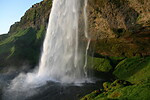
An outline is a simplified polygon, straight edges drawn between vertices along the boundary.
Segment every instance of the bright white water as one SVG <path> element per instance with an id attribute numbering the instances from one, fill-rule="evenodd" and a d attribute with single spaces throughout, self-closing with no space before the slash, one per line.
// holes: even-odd
<path id="1" fill-rule="evenodd" d="M 81 1 L 79 0 L 53 0 L 53 5 L 52 7 L 47 31 L 43 46 L 43 50 L 38 69 L 35 69 L 34 72 L 28 73 L 26 74 L 22 73 L 12 80 L 7 89 L 4 90 L 3 98 L 1 99 L 6 100 L 23 100 L 22 96 L 28 97 L 33 96 L 33 95 L 38 93 L 40 91 L 36 91 L 36 87 L 39 87 L 45 84 L 49 81 L 53 81 L 63 83 L 72 83 L 81 85 L 77 83 L 91 82 L 90 81 L 87 77 L 86 67 L 87 65 L 87 56 L 88 50 L 90 43 L 90 37 L 89 37 L 87 29 L 88 29 L 87 24 L 87 15 L 86 11 L 87 5 L 87 0 L 84 1 L 83 14 L 85 27 L 84 34 L 85 32 L 85 37 L 87 40 L 87 46 L 85 47 L 80 48 L 79 35 L 79 29 L 77 28 L 82 27 L 78 25 L 79 19 L 79 11 L 81 11 Z"/>
<path id="2" fill-rule="evenodd" d="M 78 25 L 79 19 L 79 11 L 81 11 L 81 0 L 53 0 L 53 5 L 52 7 L 47 31 L 43 46 L 43 50 L 38 69 L 35 69 L 35 72 L 28 73 L 26 74 L 22 73 L 14 79 L 12 81 L 9 85 L 8 89 L 4 90 L 3 100 L 23 100 L 22 96 L 28 97 L 32 96 L 38 92 L 40 92 L 33 89 L 34 88 L 41 86 L 47 83 L 47 81 L 52 81 L 64 83 L 74 83 L 79 85 L 81 85 L 77 83 L 83 83 L 89 81 L 87 77 L 86 67 L 87 65 L 87 55 L 90 43 L 90 37 L 89 37 L 87 29 L 88 29 L 87 24 L 87 15 L 86 11 L 87 5 L 87 0 L 84 1 L 83 14 L 85 27 L 84 34 L 85 32 L 85 37 L 87 40 L 87 46 L 85 47 L 80 48 L 79 35 L 79 29 L 77 28 L 82 27 Z"/>
<path id="3" fill-rule="evenodd" d="M 13 80 L 12 81 L 8 88 L 9 88 L 7 92 L 13 93 L 13 91 L 27 91 L 31 88 L 33 88 L 38 87 L 47 83 L 47 81 L 52 81 L 64 83 L 83 83 L 89 81 L 87 77 L 86 69 L 87 61 L 87 52 L 89 47 L 90 41 L 90 37 L 88 36 L 87 27 L 87 13 L 86 15 L 87 0 L 85 0 L 83 10 L 84 14 L 85 30 L 84 29 L 85 37 L 88 41 L 87 43 L 87 47 L 82 47 L 86 49 L 84 51 L 80 48 L 79 37 L 79 30 L 78 28 L 80 27 L 78 23 L 79 21 L 79 9 L 81 12 L 81 4 L 80 6 L 81 1 L 79 0 L 53 0 L 53 5 L 52 7 L 47 31 L 43 46 L 43 51 L 38 69 L 35 69 L 35 72 L 28 73 L 26 74 L 22 73 Z"/>
<path id="4" fill-rule="evenodd" d="M 86 76 L 85 69 L 87 62 L 87 51 L 89 47 L 90 40 L 87 31 L 87 21 L 86 12 L 87 0 L 85 0 L 84 14 L 85 20 L 85 36 L 88 40 L 88 42 L 86 50 L 86 54 L 83 54 L 79 48 L 78 26 L 79 16 L 80 0 L 54 0 L 53 2 L 53 6 L 51 12 L 49 20 L 49 23 L 43 47 L 43 52 L 41 58 L 38 75 L 38 77 L 51 79 L 53 80 L 62 82 L 67 83 L 72 83 L 81 82 L 85 81 Z M 86 55 L 85 62 L 84 64 L 83 60 L 84 61 L 83 55 Z"/>
<path id="5" fill-rule="evenodd" d="M 85 58 L 84 71 L 87 78 L 86 65 L 87 67 L 87 55 L 90 44 L 91 40 L 89 35 L 88 34 L 88 27 L 87 22 L 88 22 L 87 17 L 87 13 L 86 9 L 87 11 L 87 6 L 88 0 L 85 0 L 84 3 L 84 17 L 85 29 L 84 30 L 85 36 L 87 39 L 88 40 L 85 52 Z"/>

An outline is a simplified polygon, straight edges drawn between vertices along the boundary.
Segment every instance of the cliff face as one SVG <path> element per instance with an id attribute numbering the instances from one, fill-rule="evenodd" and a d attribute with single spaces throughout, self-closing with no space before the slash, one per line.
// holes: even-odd
<path id="1" fill-rule="evenodd" d="M 11 26 L 9 31 L 7 35 L 1 35 L 0 38 L 0 66 L 2 69 L 5 68 L 7 69 L 7 66 L 12 67 L 14 66 L 18 68 L 17 69 L 22 66 L 28 64 L 32 66 L 30 67 L 37 65 L 38 60 L 39 60 L 41 49 L 45 34 L 46 29 L 48 22 L 50 12 L 52 4 L 52 0 L 45 0 L 41 2 L 34 5 L 28 10 L 26 11 L 25 15 L 21 18 L 20 22 L 17 22 Z"/>
<path id="2" fill-rule="evenodd" d="M 149 45 L 150 39 L 150 10 L 149 6 L 150 4 L 149 0 L 89 0 L 88 7 L 88 21 L 89 27 L 88 31 L 92 39 L 90 49 L 95 55 L 116 56 L 124 57 L 143 56 L 150 55 L 150 43 Z M 21 65 L 25 61 L 32 65 L 36 65 L 38 61 L 47 25 L 50 11 L 52 4 L 52 0 L 45 0 L 41 2 L 32 6 L 25 14 L 21 19 L 20 22 L 16 22 L 15 24 L 11 26 L 10 30 L 7 36 L 0 36 L 0 62 L 3 62 L 0 66 L 11 65 Z M 20 62 L 21 63 L 16 63 L 16 60 Z M 33 55 L 32 54 L 36 54 L 36 57 Z M 82 22 L 79 23 L 82 25 Z"/>
<path id="3" fill-rule="evenodd" d="M 142 29 L 140 28 L 146 27 L 150 25 L 149 21 L 150 17 L 149 13 L 150 8 L 148 6 L 150 3 L 148 0 L 89 0 L 89 15 L 91 16 L 88 18 L 92 20 L 89 20 L 90 26 L 91 29 L 88 30 L 96 30 L 99 32 L 103 32 L 101 33 L 106 34 L 102 37 L 100 36 L 99 38 L 108 38 L 106 37 L 112 38 L 116 36 L 127 34 L 129 32 L 133 33 L 138 31 Z M 93 24 L 93 28 L 92 26 Z M 115 33 L 117 34 L 114 34 Z"/>
<path id="4" fill-rule="evenodd" d="M 120 79 L 113 82 L 105 82 L 103 85 L 104 89 L 99 90 L 95 91 L 88 95 L 82 98 L 82 100 L 109 99 L 115 99 L 128 100 L 132 99 L 139 100 L 148 100 L 150 97 L 149 95 L 150 91 L 150 56 L 150 6 L 149 8 L 150 2 L 149 0 L 89 0 L 88 7 L 88 32 L 91 37 L 91 42 L 89 52 L 87 68 L 94 70 L 111 74 L 111 77 L 114 76 L 114 79 Z M 11 26 L 9 33 L 6 35 L 0 35 L 0 72 L 7 71 L 7 69 L 12 67 L 18 69 L 16 70 L 22 69 L 22 65 L 30 64 L 24 69 L 35 67 L 38 63 L 43 42 L 49 17 L 51 6 L 52 8 L 52 0 L 45 0 L 41 2 L 32 6 L 25 14 L 20 21 Z M 81 25 L 80 29 L 81 41 L 85 41 L 85 38 L 83 36 L 83 13 L 81 10 L 79 24 Z M 94 52 L 94 58 L 89 56 Z"/>
<path id="5" fill-rule="evenodd" d="M 34 5 L 28 10 L 26 11 L 25 15 L 21 18 L 20 22 L 16 22 L 15 24 L 11 26 L 9 32 L 7 32 L 11 34 L 14 33 L 20 29 L 26 29 L 30 27 L 35 28 L 33 29 L 39 30 L 41 27 L 42 26 L 46 27 L 48 22 L 50 12 L 52 5 L 52 0 L 43 0 L 43 1 Z"/>
<path id="6" fill-rule="evenodd" d="M 88 12 L 89 16 L 89 32 L 91 35 L 94 44 L 96 45 L 95 52 L 102 55 L 113 56 L 121 56 L 130 57 L 138 55 L 146 56 L 144 55 L 150 55 L 150 43 L 149 45 L 150 39 L 150 8 L 147 6 L 150 5 L 150 1 L 146 0 L 89 0 Z"/>

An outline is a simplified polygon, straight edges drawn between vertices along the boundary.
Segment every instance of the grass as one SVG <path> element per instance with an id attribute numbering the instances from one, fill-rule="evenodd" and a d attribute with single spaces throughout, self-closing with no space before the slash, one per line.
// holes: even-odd
<path id="1" fill-rule="evenodd" d="M 150 71 L 149 73 L 150 67 L 150 57 L 145 57 L 139 58 L 141 57 L 137 57 L 133 58 L 129 58 L 122 61 L 117 65 L 115 71 L 114 70 L 113 74 L 120 79 L 125 80 L 126 80 L 132 83 L 136 83 L 144 81 L 146 78 L 150 78 Z"/>
<path id="2" fill-rule="evenodd" d="M 10 50 L 10 55 L 6 58 L 9 59 L 15 52 L 15 46 L 13 46 Z"/>
<path id="3" fill-rule="evenodd" d="M 138 85 L 134 85 L 124 86 L 121 84 L 117 83 L 117 86 L 115 83 L 115 86 L 113 82 L 111 85 L 112 87 L 108 90 L 107 91 L 103 89 L 102 90 L 98 92 L 99 91 L 95 91 L 87 95 L 80 99 L 83 100 L 149 100 L 150 96 L 149 94 L 150 92 L 150 83 L 142 84 Z"/>
<path id="4" fill-rule="evenodd" d="M 104 72 L 109 72 L 112 68 L 112 67 L 109 60 L 104 58 L 88 57 L 88 64 L 86 64 L 90 67 L 88 68 L 91 68 L 97 71 Z"/>
<path id="5" fill-rule="evenodd" d="M 43 35 L 45 32 L 45 28 L 42 24 L 39 31 L 38 31 L 36 35 L 36 39 L 41 39 Z"/>
<path id="6" fill-rule="evenodd" d="M 26 30 L 21 30 L 9 36 L 9 37 L 2 41 L 0 41 L 0 46 L 11 42 L 16 40 L 18 37 L 22 36 L 28 32 L 29 32 L 30 29 L 24 29 Z"/>
<path id="7" fill-rule="evenodd" d="M 35 40 L 36 42 L 36 31 L 32 28 L 28 28 L 24 30 L 21 30 L 13 34 L 12 34 L 4 40 L 0 42 L 0 61 L 4 61 L 5 65 L 2 66 L 7 66 L 8 63 L 13 61 L 13 64 L 17 64 L 18 60 L 21 61 L 21 60 L 28 61 L 32 63 L 35 63 L 38 58 L 37 59 L 38 54 L 37 56 L 37 51 L 38 51 L 35 45 L 36 45 Z"/>
<path id="8" fill-rule="evenodd" d="M 83 100 L 149 100 L 150 96 L 149 94 L 150 92 L 150 58 L 149 56 L 147 57 L 134 57 L 130 58 L 114 57 L 109 57 L 110 60 L 115 60 L 113 61 L 120 60 L 121 60 L 117 65 L 114 70 L 113 73 L 118 79 L 111 83 L 112 82 L 104 82 L 103 85 L 103 89 L 97 90 L 87 95 L 80 99 Z"/>

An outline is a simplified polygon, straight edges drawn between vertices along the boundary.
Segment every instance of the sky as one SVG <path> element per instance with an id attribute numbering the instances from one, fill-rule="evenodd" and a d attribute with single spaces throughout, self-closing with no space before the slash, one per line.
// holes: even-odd
<path id="1" fill-rule="evenodd" d="M 11 25 L 18 21 L 20 21 L 20 19 L 29 8 L 32 7 L 33 4 L 38 3 L 43 0 L 0 0 L 0 34 L 4 34 L 8 32 Z"/>

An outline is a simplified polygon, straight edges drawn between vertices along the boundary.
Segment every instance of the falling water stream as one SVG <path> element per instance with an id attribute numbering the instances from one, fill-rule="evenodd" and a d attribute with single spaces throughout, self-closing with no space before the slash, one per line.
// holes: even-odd
<path id="1" fill-rule="evenodd" d="M 49 20 L 47 31 L 44 42 L 43 46 L 43 50 L 39 64 L 39 67 L 32 72 L 24 74 L 24 73 L 19 74 L 16 78 L 14 78 L 5 90 L 3 96 L 3 100 L 42 100 L 41 97 L 45 96 L 46 98 L 51 97 L 48 99 L 42 99 L 45 100 L 60 100 L 60 97 L 69 100 L 75 100 L 72 98 L 77 98 L 76 95 L 78 93 L 82 94 L 94 89 L 95 89 L 93 85 L 88 85 L 81 88 L 77 87 L 77 85 L 73 85 L 73 86 L 70 84 L 77 84 L 84 83 L 89 84 L 87 83 L 91 80 L 87 77 L 86 65 L 87 67 L 87 55 L 90 43 L 90 37 L 88 34 L 87 15 L 86 11 L 87 7 L 87 0 L 84 0 L 83 14 L 84 20 L 84 30 L 85 38 L 87 39 L 87 43 L 85 48 L 85 50 L 81 50 L 79 39 L 79 18 L 80 14 L 79 13 L 82 7 L 81 6 L 81 0 L 53 0 L 53 4 L 50 15 Z M 67 87 L 59 84 L 68 84 L 69 89 L 63 89 Z M 72 91 L 75 93 L 70 93 L 70 91 Z M 62 90 L 63 92 L 65 94 L 62 94 Z M 35 99 L 34 97 L 35 94 Z"/>
<path id="2" fill-rule="evenodd" d="M 38 75 L 40 77 L 48 77 L 54 80 L 67 83 L 78 82 L 84 81 L 85 77 L 84 73 L 85 71 L 83 67 L 84 67 L 84 65 L 83 60 L 84 62 L 83 55 L 84 55 L 79 48 L 79 34 L 78 27 L 79 16 L 80 0 L 54 0 L 52 10 L 50 15 L 48 28 L 44 43 L 42 56 L 41 58 Z M 85 26 L 86 24 L 85 31 L 85 35 L 88 39 L 89 38 L 87 32 L 87 20 L 86 13 L 84 13 L 85 21 Z M 84 7 L 84 12 L 86 12 L 86 7 Z M 88 48 L 87 46 L 86 54 L 87 56 L 87 52 Z M 87 5 L 87 1 L 86 0 L 85 5 Z"/>
<path id="3" fill-rule="evenodd" d="M 87 12 L 86 9 L 87 11 L 87 6 L 88 0 L 85 0 L 84 3 L 84 17 L 85 29 L 84 30 L 85 36 L 87 39 L 88 40 L 85 52 L 85 58 L 84 71 L 87 78 L 87 73 L 86 69 L 87 63 L 87 56 L 88 54 L 87 55 L 88 51 L 90 44 L 91 40 L 89 35 L 88 34 L 88 27 L 87 22 L 88 22 L 87 18 L 88 20 L 87 16 Z"/>

